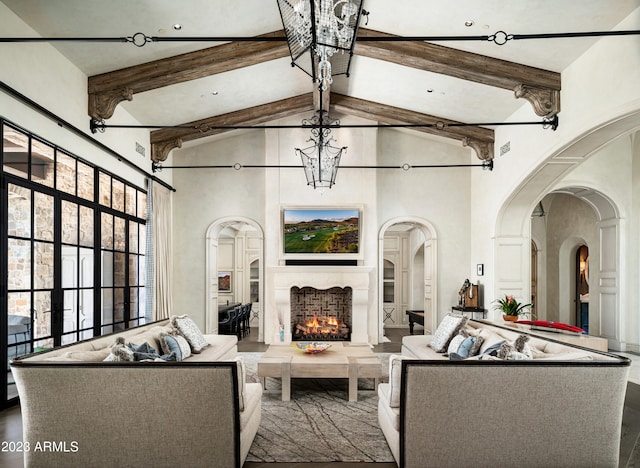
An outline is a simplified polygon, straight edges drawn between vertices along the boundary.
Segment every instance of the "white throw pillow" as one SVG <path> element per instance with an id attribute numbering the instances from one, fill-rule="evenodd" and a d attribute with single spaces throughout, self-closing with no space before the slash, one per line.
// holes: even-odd
<path id="1" fill-rule="evenodd" d="M 198 327 L 193 320 L 186 315 L 174 316 L 171 319 L 172 326 L 177 329 L 180 334 L 186 339 L 190 346 L 193 353 L 198 354 L 209 345 Z"/>
<path id="2" fill-rule="evenodd" d="M 465 336 L 459 333 L 457 335 L 452 338 L 448 346 L 447 353 L 448 354 L 457 353 L 460 346 L 464 341 L 466 338 Z"/>
<path id="3" fill-rule="evenodd" d="M 450 341 L 457 332 L 465 325 L 468 320 L 467 316 L 459 314 L 450 313 L 445 316 L 433 335 L 432 341 L 427 345 L 435 351 L 441 353 L 445 352 Z"/>
<path id="4" fill-rule="evenodd" d="M 414 359 L 406 356 L 392 354 L 389 358 L 389 367 L 390 401 L 389 406 L 392 408 L 396 408 L 400 407 L 401 380 L 402 370 L 402 361 L 408 359 Z"/>

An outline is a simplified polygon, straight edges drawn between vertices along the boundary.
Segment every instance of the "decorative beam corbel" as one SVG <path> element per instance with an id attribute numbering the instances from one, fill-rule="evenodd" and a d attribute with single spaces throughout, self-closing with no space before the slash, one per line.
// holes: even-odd
<path id="1" fill-rule="evenodd" d="M 111 118 L 118 104 L 125 100 L 132 101 L 133 97 L 133 90 L 129 87 L 123 87 L 125 88 L 111 89 L 90 93 L 89 96 L 88 108 L 90 117 L 99 121 Z"/>
<path id="2" fill-rule="evenodd" d="M 461 140 L 463 145 L 463 146 L 472 148 L 476 153 L 478 159 L 485 161 L 489 161 L 493 160 L 494 156 L 494 143 L 490 141 L 483 141 L 466 137 Z"/>
<path id="3" fill-rule="evenodd" d="M 523 98 L 530 102 L 533 107 L 536 114 L 542 117 L 550 118 L 556 115 L 560 112 L 560 90 L 555 89 L 531 86 L 523 84 L 519 84 L 514 89 L 514 94 L 516 98 Z"/>
<path id="4" fill-rule="evenodd" d="M 182 139 L 179 138 L 170 140 L 155 142 L 151 143 L 151 158 L 153 162 L 158 163 L 166 160 L 170 151 L 176 148 L 182 148 Z"/>

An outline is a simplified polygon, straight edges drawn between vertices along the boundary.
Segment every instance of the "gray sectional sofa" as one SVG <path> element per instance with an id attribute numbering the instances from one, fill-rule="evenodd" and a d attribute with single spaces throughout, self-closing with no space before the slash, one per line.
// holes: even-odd
<path id="1" fill-rule="evenodd" d="M 180 362 L 104 362 L 112 353 L 112 346 L 120 336 L 124 342 L 139 345 L 147 343 L 162 355 L 161 336 L 172 329 L 167 320 L 16 359 L 11 364 L 20 397 L 23 423 L 23 440 L 31 449 L 25 453 L 25 466 L 34 467 L 102 466 L 211 467 L 240 467 L 245 460 L 260 423 L 262 387 L 259 383 L 245 383 L 243 360 L 237 358 L 237 340 L 236 336 L 203 335 L 209 346 Z"/>
<path id="2" fill-rule="evenodd" d="M 617 467 L 618 463 L 621 425 L 630 361 L 623 357 L 527 335 L 490 322 L 469 320 L 462 328 L 465 336 L 483 336 L 482 343 L 475 356 L 454 360 L 446 352 L 437 352 L 428 345 L 434 341 L 434 335 L 408 336 L 403 339 L 402 355 L 390 357 L 389 383 L 379 385 L 378 417 L 380 425 L 398 465 L 402 467 L 558 467 Z M 506 352 L 517 341 L 528 345 L 524 353 L 491 355 L 486 352 L 498 349 L 506 342 Z"/>

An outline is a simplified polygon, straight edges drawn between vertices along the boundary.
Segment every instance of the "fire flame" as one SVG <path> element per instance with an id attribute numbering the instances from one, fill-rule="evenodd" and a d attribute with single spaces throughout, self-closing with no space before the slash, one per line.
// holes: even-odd
<path id="1" fill-rule="evenodd" d="M 319 322 L 316 312 L 314 315 L 313 320 L 309 320 L 305 322 L 305 325 L 308 329 L 307 333 L 321 333 L 325 334 L 332 333 L 336 333 L 338 328 L 340 324 L 339 320 L 335 317 L 331 317 L 321 318 Z"/>

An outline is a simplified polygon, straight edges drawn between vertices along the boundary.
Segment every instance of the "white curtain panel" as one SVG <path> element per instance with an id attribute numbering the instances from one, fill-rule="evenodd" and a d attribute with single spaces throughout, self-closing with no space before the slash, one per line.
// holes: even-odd
<path id="1" fill-rule="evenodd" d="M 159 184 L 152 184 L 152 218 L 151 222 L 153 231 L 153 256 L 154 272 L 153 276 L 154 306 L 153 320 L 169 318 L 172 310 L 172 266 L 173 247 L 171 229 L 172 207 L 172 194 L 170 190 Z"/>

